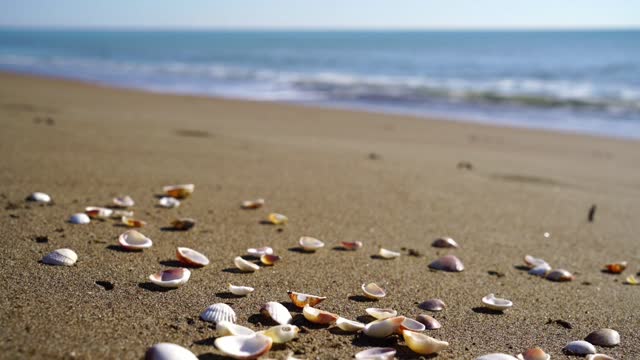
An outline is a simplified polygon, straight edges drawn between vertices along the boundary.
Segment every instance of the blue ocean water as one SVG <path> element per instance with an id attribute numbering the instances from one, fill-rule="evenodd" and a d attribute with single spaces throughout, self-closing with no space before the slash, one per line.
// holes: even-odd
<path id="1" fill-rule="evenodd" d="M 435 32 L 305 31 L 90 31 L 0 30 L 0 70 L 56 76 L 153 91 L 287 102 L 446 117 L 475 121 L 626 137 L 640 138 L 640 31 Z"/>

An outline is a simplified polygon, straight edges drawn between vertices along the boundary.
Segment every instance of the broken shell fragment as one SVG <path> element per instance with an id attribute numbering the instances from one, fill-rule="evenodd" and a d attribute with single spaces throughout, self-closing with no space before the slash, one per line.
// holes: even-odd
<path id="1" fill-rule="evenodd" d="M 58 249 L 48 254 L 41 259 L 42 263 L 50 265 L 63 266 L 71 266 L 75 264 L 78 258 L 77 254 L 73 250 L 66 248 L 61 248 L 63 249 Z"/>
<path id="2" fill-rule="evenodd" d="M 181 203 L 178 199 L 171 197 L 163 197 L 159 199 L 158 204 L 160 206 L 166 208 L 175 208 L 179 207 Z"/>
<path id="3" fill-rule="evenodd" d="M 402 331 L 407 330 L 415 332 L 421 332 L 425 330 L 426 329 L 425 325 L 418 321 L 414 319 L 409 318 L 405 318 L 397 330 L 398 334 L 402 334 Z"/>
<path id="4" fill-rule="evenodd" d="M 371 283 L 367 284 L 362 284 L 361 288 L 364 293 L 366 297 L 374 300 L 378 300 L 383 298 L 386 296 L 386 292 L 381 287 L 374 283 Z"/>
<path id="5" fill-rule="evenodd" d="M 216 322 L 216 332 L 219 337 L 225 336 L 242 335 L 250 335 L 255 333 L 255 331 L 251 329 L 234 323 L 229 321 L 221 320 Z"/>
<path id="6" fill-rule="evenodd" d="M 569 271 L 562 269 L 556 269 L 547 274 L 546 277 L 549 280 L 558 282 L 562 282 L 571 281 L 575 279 L 575 276 L 570 273 Z"/>
<path id="7" fill-rule="evenodd" d="M 482 302 L 487 309 L 498 311 L 503 311 L 512 307 L 513 303 L 507 299 L 497 298 L 492 293 L 482 298 Z"/>
<path id="8" fill-rule="evenodd" d="M 87 214 L 90 218 L 95 219 L 106 219 L 111 217 L 113 213 L 113 210 L 108 208 L 99 207 L 95 207 L 91 206 L 92 207 L 86 207 L 85 210 L 85 214 Z"/>
<path id="9" fill-rule="evenodd" d="M 361 330 L 364 329 L 365 326 L 366 325 L 360 322 L 350 320 L 340 317 L 336 320 L 336 326 L 342 330 L 346 332 L 356 332 Z"/>
<path id="10" fill-rule="evenodd" d="M 157 343 L 148 349 L 145 355 L 145 360 L 199 360 L 192 352 L 185 348 L 181 346 L 175 344 L 169 343 Z"/>
<path id="11" fill-rule="evenodd" d="M 256 333 L 251 335 L 242 335 L 228 336 L 217 338 L 214 343 L 217 349 L 218 349 L 226 355 L 236 359 L 255 359 L 267 353 L 271 349 L 272 343 L 272 339 L 265 335 Z"/>
<path id="12" fill-rule="evenodd" d="M 544 277 L 551 271 L 551 267 L 549 264 L 545 263 L 540 263 L 542 264 L 537 265 L 529 270 L 527 274 Z"/>
<path id="13" fill-rule="evenodd" d="M 242 257 L 238 256 L 239 257 L 234 258 L 234 263 L 236 267 L 240 270 L 244 272 L 253 272 L 259 270 L 260 268 L 258 265 L 244 259 Z"/>
<path id="14" fill-rule="evenodd" d="M 224 303 L 217 303 L 209 306 L 200 314 L 200 318 L 205 321 L 215 323 L 221 322 L 223 321 L 232 323 L 236 323 L 236 314 L 234 310 L 228 305 Z"/>
<path id="15" fill-rule="evenodd" d="M 269 255 L 273 254 L 273 250 L 271 247 L 265 246 L 266 247 L 254 248 L 248 248 L 247 251 L 248 254 L 255 257 L 259 257 L 263 255 Z"/>
<path id="16" fill-rule="evenodd" d="M 394 359 L 396 353 L 396 349 L 391 348 L 374 347 L 376 348 L 372 348 L 365 350 L 361 351 L 355 354 L 355 359 L 362 360 L 390 360 Z"/>
<path id="17" fill-rule="evenodd" d="M 185 268 L 176 268 L 174 269 L 164 270 L 149 276 L 149 280 L 156 285 L 161 287 L 170 288 L 175 288 L 179 287 L 184 284 L 189 280 L 191 272 Z"/>
<path id="18" fill-rule="evenodd" d="M 203 254 L 192 249 L 184 247 L 177 247 L 176 254 L 177 258 L 180 262 L 189 266 L 200 267 L 205 266 L 209 264 L 209 259 Z"/>
<path id="19" fill-rule="evenodd" d="M 129 217 L 133 217 L 135 212 L 121 209 L 113 209 L 113 211 L 111 215 L 111 218 L 116 219 L 120 219 L 124 216 Z"/>
<path id="20" fill-rule="evenodd" d="M 378 320 L 381 320 L 389 318 L 394 317 L 397 315 L 397 311 L 392 309 L 386 308 L 368 308 L 364 310 L 371 316 Z"/>
<path id="21" fill-rule="evenodd" d="M 231 293 L 238 296 L 245 296 L 254 291 L 255 290 L 253 287 L 243 286 L 237 286 L 230 284 L 228 284 L 228 288 Z"/>
<path id="22" fill-rule="evenodd" d="M 380 248 L 378 254 L 381 258 L 388 259 L 393 259 L 399 257 L 401 254 L 398 252 L 392 251 L 384 248 Z"/>
<path id="23" fill-rule="evenodd" d="M 263 331 L 258 332 L 269 337 L 270 337 L 275 344 L 282 344 L 292 340 L 296 337 L 299 331 L 298 327 L 294 325 L 278 325 Z"/>
<path id="24" fill-rule="evenodd" d="M 326 297 L 319 296 L 307 294 L 291 291 L 287 291 L 287 293 L 290 298 L 295 306 L 302 308 L 307 305 L 312 307 L 320 303 L 326 299 Z"/>
<path id="25" fill-rule="evenodd" d="M 51 202 L 51 198 L 48 194 L 41 192 L 34 192 L 29 195 L 25 200 L 28 201 L 42 203 L 47 203 Z"/>
<path id="26" fill-rule="evenodd" d="M 424 334 L 419 333 L 407 330 L 404 330 L 402 333 L 404 339 L 408 347 L 413 351 L 419 354 L 423 355 L 427 355 L 435 353 L 445 349 L 449 346 L 448 342 L 439 340 L 428 336 Z"/>
<path id="27" fill-rule="evenodd" d="M 429 264 L 429 267 L 435 270 L 445 271 L 450 272 L 460 272 L 464 270 L 464 265 L 460 259 L 453 255 L 446 255 L 436 260 Z"/>
<path id="28" fill-rule="evenodd" d="M 587 355 L 586 360 L 616 360 L 616 359 L 610 356 L 603 354 L 589 354 L 591 355 Z"/>
<path id="29" fill-rule="evenodd" d="M 270 266 L 274 265 L 275 263 L 281 259 L 281 257 L 276 255 L 270 254 L 265 254 L 260 257 L 260 261 L 265 265 Z"/>
<path id="30" fill-rule="evenodd" d="M 437 239 L 433 241 L 432 245 L 433 247 L 442 248 L 458 248 L 459 246 L 457 242 L 453 239 L 449 237 L 443 237 Z"/>
<path id="31" fill-rule="evenodd" d="M 596 354 L 596 348 L 590 343 L 586 341 L 579 340 L 577 341 L 573 341 L 568 343 L 563 349 L 565 353 L 577 355 L 581 355 Z"/>
<path id="32" fill-rule="evenodd" d="M 126 208 L 134 206 L 135 202 L 134 201 L 130 196 L 126 195 L 127 196 L 117 197 L 113 198 L 113 202 L 115 206 L 122 208 Z"/>
<path id="33" fill-rule="evenodd" d="M 607 264 L 605 266 L 605 270 L 610 273 L 614 274 L 618 274 L 623 272 L 626 268 L 627 267 L 627 263 L 626 261 L 622 261 L 620 262 L 613 263 Z"/>
<path id="34" fill-rule="evenodd" d="M 287 325 L 292 321 L 292 317 L 290 313 L 286 307 L 278 302 L 268 302 L 260 308 L 260 313 L 265 316 L 271 319 L 281 325 Z"/>
<path id="35" fill-rule="evenodd" d="M 167 196 L 179 199 L 182 199 L 188 197 L 193 193 L 195 186 L 194 184 L 182 184 L 180 185 L 171 185 L 163 187 L 163 191 Z"/>
<path id="36" fill-rule="evenodd" d="M 518 360 L 550 360 L 550 355 L 545 353 L 541 348 L 538 347 L 527 350 L 525 353 L 517 355 Z"/>
<path id="37" fill-rule="evenodd" d="M 612 329 L 604 329 L 600 329 L 592 332 L 584 339 L 594 345 L 606 347 L 613 347 L 619 345 L 620 341 L 620 336 L 618 332 Z"/>
<path id="38" fill-rule="evenodd" d="M 189 218 L 180 218 L 182 219 L 177 219 L 172 221 L 171 224 L 173 228 L 172 229 L 185 231 L 190 229 L 194 227 L 196 223 L 197 222 L 193 219 Z"/>
<path id="39" fill-rule="evenodd" d="M 146 222 L 138 219 L 133 218 L 126 216 L 122 216 L 121 221 L 123 224 L 129 227 L 136 227 L 134 228 L 142 227 L 146 225 Z"/>
<path id="40" fill-rule="evenodd" d="M 639 285 L 640 283 L 633 275 L 631 275 L 627 277 L 625 281 L 625 284 L 632 285 Z"/>
<path id="41" fill-rule="evenodd" d="M 510 355 L 501 353 L 492 353 L 475 358 L 474 360 L 518 360 L 518 359 Z"/>
<path id="42" fill-rule="evenodd" d="M 446 305 L 442 300 L 438 299 L 430 299 L 423 302 L 419 305 L 420 308 L 428 311 L 432 311 L 437 312 L 442 311 L 445 307 L 446 309 Z"/>
<path id="43" fill-rule="evenodd" d="M 268 216 L 268 221 L 273 224 L 276 225 L 282 225 L 287 223 L 288 221 L 288 217 L 282 214 L 276 213 L 270 213 Z"/>
<path id="44" fill-rule="evenodd" d="M 322 310 L 314 308 L 306 304 L 303 309 L 303 316 L 309 321 L 316 324 L 320 324 L 324 325 L 331 324 L 335 323 L 339 317 L 338 315 Z"/>
<path id="45" fill-rule="evenodd" d="M 77 213 L 72 215 L 69 219 L 69 223 L 74 224 L 89 224 L 91 220 L 90 219 L 88 215 L 84 213 Z"/>
<path id="46" fill-rule="evenodd" d="M 257 209 L 261 207 L 265 204 L 265 200 L 261 198 L 257 198 L 259 199 L 243 201 L 241 205 L 243 209 Z"/>
<path id="47" fill-rule="evenodd" d="M 524 260 L 525 264 L 530 268 L 533 268 L 542 264 L 546 264 L 546 261 L 540 258 L 536 258 L 530 255 L 525 255 Z"/>
<path id="48" fill-rule="evenodd" d="M 153 244 L 151 240 L 141 233 L 135 230 L 130 230 L 121 234 L 118 239 L 118 242 L 122 248 L 129 250 L 141 250 L 146 248 L 150 248 Z"/>
<path id="49" fill-rule="evenodd" d="M 312 252 L 317 250 L 325 246 L 324 242 L 315 238 L 307 236 L 304 236 L 299 239 L 299 246 L 305 251 Z"/>
<path id="50" fill-rule="evenodd" d="M 368 336 L 376 338 L 383 338 L 391 335 L 396 332 L 401 325 L 405 318 L 404 316 L 398 316 L 396 317 L 389 318 L 382 320 L 378 320 L 368 323 L 363 330 L 363 333 Z"/>
<path id="51" fill-rule="evenodd" d="M 342 248 L 348 250 L 357 250 L 361 248 L 362 248 L 363 244 L 361 241 L 348 242 L 342 241 L 341 244 Z"/>
<path id="52" fill-rule="evenodd" d="M 436 319 L 431 316 L 425 314 L 421 314 L 417 316 L 416 320 L 420 322 L 425 325 L 425 329 L 428 330 L 433 330 L 438 329 L 442 327 L 441 323 Z"/>

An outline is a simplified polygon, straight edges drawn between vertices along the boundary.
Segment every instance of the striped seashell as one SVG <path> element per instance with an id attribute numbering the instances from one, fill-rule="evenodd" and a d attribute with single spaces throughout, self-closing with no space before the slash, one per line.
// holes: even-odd
<path id="1" fill-rule="evenodd" d="M 200 318 L 205 321 L 215 323 L 222 321 L 226 321 L 228 322 L 235 323 L 237 318 L 235 312 L 229 305 L 222 303 L 216 303 L 208 307 L 201 313 Z"/>

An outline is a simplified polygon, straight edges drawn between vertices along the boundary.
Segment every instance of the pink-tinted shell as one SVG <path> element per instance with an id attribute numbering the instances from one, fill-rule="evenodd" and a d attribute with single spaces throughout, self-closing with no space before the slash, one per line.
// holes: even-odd
<path id="1" fill-rule="evenodd" d="M 435 270 L 445 271 L 450 272 L 460 272 L 464 270 L 464 265 L 460 259 L 453 255 L 446 255 L 436 260 L 429 264 L 429 267 Z"/>

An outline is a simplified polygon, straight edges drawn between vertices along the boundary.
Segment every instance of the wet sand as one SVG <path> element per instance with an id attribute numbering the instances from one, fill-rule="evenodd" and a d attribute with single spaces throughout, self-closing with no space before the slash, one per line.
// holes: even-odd
<path id="1" fill-rule="evenodd" d="M 269 323 L 257 311 L 267 300 L 288 303 L 287 289 L 329 297 L 319 307 L 352 319 L 363 319 L 367 307 L 392 307 L 406 317 L 426 313 L 416 305 L 429 298 L 442 298 L 449 308 L 434 315 L 444 327 L 428 334 L 451 343 L 437 359 L 471 359 L 490 352 L 518 353 L 538 345 L 557 359 L 571 359 L 560 351 L 568 341 L 582 339 L 592 330 L 609 327 L 621 332 L 621 346 L 599 350 L 620 359 L 640 359 L 640 286 L 622 285 L 625 277 L 640 271 L 640 252 L 637 239 L 640 232 L 640 142 L 395 116 L 275 104 L 163 95 L 106 88 L 66 81 L 0 74 L 0 204 L 0 283 L 0 358 L 140 359 L 148 347 L 160 341 L 183 345 L 205 360 L 222 358 L 213 345 L 216 330 L 198 316 L 208 305 L 222 301 L 233 306 L 242 325 L 263 330 Z M 397 346 L 399 359 L 419 358 L 397 337 L 377 340 L 311 325 L 294 311 L 294 323 L 305 327 L 298 340 L 274 348 L 269 356 L 284 359 L 289 351 L 308 359 L 346 359 L 369 346 Z M 141 231 L 154 240 L 154 246 L 141 253 L 122 252 L 116 245 L 117 236 L 125 230 L 112 220 L 82 226 L 65 223 L 69 216 L 89 205 L 104 206 L 116 195 L 132 195 L 136 215 L 149 223 Z M 191 280 L 178 290 L 158 291 L 146 281 L 149 274 L 175 265 L 175 246 L 188 246 L 209 255 L 211 266 L 193 270 Z M 238 274 L 232 260 L 250 247 L 271 245 L 284 260 L 251 274 Z M 576 274 L 575 282 L 555 283 L 529 275 L 521 269 L 523 255 L 532 254 Z M 163 184 L 195 183 L 195 194 L 175 210 L 155 207 Z M 80 258 L 74 267 L 51 267 L 38 262 L 47 252 L 66 247 L 74 249 Z M 467 268 L 461 273 L 433 272 L 426 265 L 442 254 L 459 255 Z M 513 300 L 514 307 L 499 316 L 482 310 L 480 299 L 490 293 Z M 328 246 L 312 255 L 296 251 L 296 240 L 304 234 L 324 240 Z M 364 301 L 359 290 L 362 282 L 375 282 L 387 289 L 387 297 L 377 302 Z M 170 221 L 180 216 L 197 218 L 197 226 L 188 232 L 163 231 Z M 50 207 L 25 203 L 24 198 L 34 190 L 49 193 L 56 203 Z M 620 276 L 600 272 L 603 263 L 627 259 L 630 267 Z M 234 298 L 225 292 L 228 282 L 257 288 L 247 298 Z M 435 249 L 429 245 L 438 236 L 451 236 L 462 245 L 456 250 Z M 271 211 L 289 215 L 290 223 L 283 227 L 260 224 Z M 240 210 L 239 201 L 264 196 L 267 205 L 260 210 Z M 404 253 L 399 259 L 386 261 L 372 257 L 380 246 Z M 337 251 L 339 241 L 364 241 L 364 248 L 356 252 Z M 590 205 L 597 204 L 594 223 L 586 221 Z M 98 280 L 114 284 L 110 291 L 96 284 Z M 472 169 L 458 169 L 460 161 L 472 163 Z M 422 256 L 407 256 L 409 249 L 417 250 Z M 570 322 L 571 328 L 560 326 L 555 320 Z"/>

